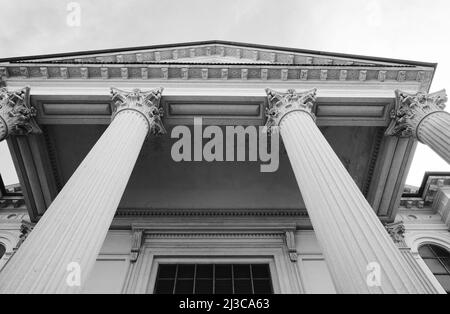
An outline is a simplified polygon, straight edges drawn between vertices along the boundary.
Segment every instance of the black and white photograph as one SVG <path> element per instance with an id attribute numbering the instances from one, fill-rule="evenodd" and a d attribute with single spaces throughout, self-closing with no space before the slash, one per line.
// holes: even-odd
<path id="1" fill-rule="evenodd" d="M 446 0 L 128 0 L 0 0 L 0 273 L 0 294 L 141 294 L 172 312 L 273 312 L 282 306 L 294 306 L 312 294 L 450 294 L 450 112 L 446 88 L 450 88 L 450 2 Z"/>

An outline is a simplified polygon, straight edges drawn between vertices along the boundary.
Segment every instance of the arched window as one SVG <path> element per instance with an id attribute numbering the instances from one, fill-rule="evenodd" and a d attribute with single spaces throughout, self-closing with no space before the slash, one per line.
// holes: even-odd
<path id="1" fill-rule="evenodd" d="M 0 244 L 0 259 L 2 258 L 6 251 L 6 249 L 4 245 Z"/>
<path id="2" fill-rule="evenodd" d="M 420 255 L 431 271 L 447 293 L 450 293 L 450 252 L 442 247 L 435 245 L 426 244 L 420 247 L 418 251 Z"/>

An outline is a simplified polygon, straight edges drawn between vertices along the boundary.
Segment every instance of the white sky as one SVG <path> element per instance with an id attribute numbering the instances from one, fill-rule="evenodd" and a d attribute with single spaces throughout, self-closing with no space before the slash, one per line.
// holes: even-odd
<path id="1" fill-rule="evenodd" d="M 77 0 L 81 7 L 81 27 L 69 27 L 66 22 L 68 0 L 0 0 L 1 15 L 0 22 L 0 58 L 4 57 L 77 51 L 218 39 L 233 41 L 383 57 L 440 63 L 430 91 L 435 91 L 450 86 L 450 17 L 450 0 L 343 0 L 339 1 L 319 0 L 163 0 L 156 1 L 144 0 Z M 407 182 L 408 184 L 419 185 L 425 171 L 450 171 L 450 166 L 427 147 L 419 144 Z M 0 171 L 6 184 L 17 182 L 5 143 L 0 143 Z"/>

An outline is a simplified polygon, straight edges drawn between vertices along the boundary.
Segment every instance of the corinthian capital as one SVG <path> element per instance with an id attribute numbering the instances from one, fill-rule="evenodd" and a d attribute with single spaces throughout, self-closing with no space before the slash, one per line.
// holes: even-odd
<path id="1" fill-rule="evenodd" d="M 273 126 L 279 126 L 284 117 L 291 112 L 296 111 L 302 111 L 308 113 L 315 121 L 315 115 L 311 112 L 316 100 L 316 88 L 302 93 L 297 93 L 294 89 L 290 89 L 285 93 L 276 91 L 271 89 L 266 89 L 266 93 L 268 98 L 268 107 L 266 110 L 266 118 L 267 116 L 266 127 L 270 133 Z"/>
<path id="2" fill-rule="evenodd" d="M 133 110 L 142 114 L 149 126 L 149 133 L 153 135 L 158 135 L 167 133 L 161 119 L 163 115 L 163 111 L 160 105 L 160 101 L 162 94 L 163 88 L 161 88 L 149 91 L 143 91 L 136 89 L 130 92 L 121 90 L 115 88 L 111 88 L 114 111 L 113 112 L 113 119 L 121 112 L 128 110 Z"/>
<path id="3" fill-rule="evenodd" d="M 403 243 L 404 239 L 405 227 L 402 221 L 394 223 L 386 224 L 385 227 L 395 244 Z"/>
<path id="4" fill-rule="evenodd" d="M 433 113 L 440 112 L 444 110 L 447 99 L 446 91 L 443 90 L 430 94 L 420 92 L 416 94 L 410 94 L 396 89 L 396 97 L 395 108 L 392 110 L 391 115 L 392 120 L 386 131 L 386 135 L 405 137 L 413 137 L 417 138 L 417 130 L 424 118 Z"/>
<path id="5" fill-rule="evenodd" d="M 29 100 L 29 88 L 27 87 L 16 91 L 9 91 L 5 88 L 0 88 L 0 141 L 1 141 L 12 135 L 26 135 L 32 133 L 40 133 L 41 131 L 34 119 L 36 112 L 35 108 L 31 107 Z"/>

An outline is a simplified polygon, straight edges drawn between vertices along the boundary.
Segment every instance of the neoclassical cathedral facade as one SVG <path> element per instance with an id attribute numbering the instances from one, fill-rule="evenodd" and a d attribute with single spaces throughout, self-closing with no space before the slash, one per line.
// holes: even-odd
<path id="1" fill-rule="evenodd" d="M 437 64 L 219 41 L 200 42 L 0 59 L 0 141 L 6 141 L 20 181 L 16 186 L 5 186 L 0 180 L 0 293 L 272 294 L 349 293 L 441 294 L 450 292 L 450 173 L 427 173 L 419 189 L 404 186 L 418 141 L 428 145 L 443 159 L 450 163 L 450 115 L 445 109 L 446 91 L 429 91 Z M 275 170 L 263 171 L 264 157 L 270 153 L 277 158 Z M 252 138 L 253 129 L 262 140 Z"/>

